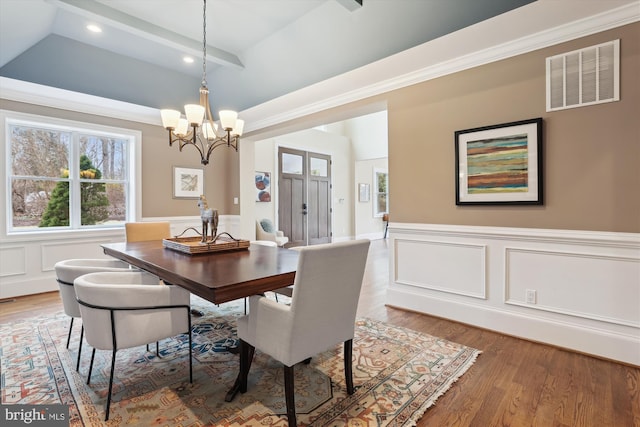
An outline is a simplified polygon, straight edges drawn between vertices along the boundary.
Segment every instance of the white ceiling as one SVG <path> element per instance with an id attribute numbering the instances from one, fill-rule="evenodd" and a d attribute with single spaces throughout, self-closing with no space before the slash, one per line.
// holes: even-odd
<path id="1" fill-rule="evenodd" d="M 207 75 L 210 87 L 222 98 L 232 93 L 242 99 L 236 107 L 242 109 L 376 61 L 518 7 L 533 0 L 364 0 L 362 8 L 353 0 L 208 0 L 207 5 Z M 199 80 L 202 74 L 202 0 L 0 0 L 0 69 L 42 41 L 54 35 L 158 66 Z M 98 23 L 104 30 L 99 35 L 86 31 L 87 23 Z M 181 60 L 185 54 L 193 55 L 195 62 L 188 65 Z"/>

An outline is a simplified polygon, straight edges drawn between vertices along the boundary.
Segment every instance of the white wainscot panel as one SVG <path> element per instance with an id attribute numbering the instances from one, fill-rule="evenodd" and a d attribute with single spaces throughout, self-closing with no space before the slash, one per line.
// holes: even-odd
<path id="1" fill-rule="evenodd" d="M 53 271 L 56 263 L 63 260 L 81 258 L 85 259 L 96 258 L 108 258 L 104 253 L 101 244 L 110 243 L 111 240 L 94 240 L 90 241 L 70 242 L 42 244 L 41 249 L 42 256 L 41 261 L 41 267 L 43 272 L 49 271 Z"/>
<path id="2" fill-rule="evenodd" d="M 26 274 L 25 249 L 22 245 L 18 247 L 10 247 L 0 248 L 0 277 L 6 277 Z"/>
<path id="3" fill-rule="evenodd" d="M 508 304 L 522 305 L 532 308 L 634 327 L 640 327 L 640 259 L 626 257 L 556 251 L 506 248 L 506 300 Z M 527 304 L 525 297 L 527 290 L 534 290 L 537 296 L 535 304 Z"/>
<path id="4" fill-rule="evenodd" d="M 486 245 L 481 245 L 434 241 L 398 239 L 394 239 L 395 245 L 395 283 L 414 286 L 421 288 L 485 299 L 486 295 Z"/>

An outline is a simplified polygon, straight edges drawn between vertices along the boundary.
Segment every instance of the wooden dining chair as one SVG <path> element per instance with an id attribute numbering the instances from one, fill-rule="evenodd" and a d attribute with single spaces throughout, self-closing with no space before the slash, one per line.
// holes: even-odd
<path id="1" fill-rule="evenodd" d="M 296 426 L 294 387 L 294 365 L 343 342 L 346 388 L 349 395 L 354 393 L 352 373 L 352 342 L 355 332 L 355 319 L 370 242 L 369 240 L 357 240 L 299 248 L 300 254 L 294 282 L 294 290 L 291 305 L 280 304 L 263 296 L 255 295 L 250 297 L 249 314 L 237 320 L 237 333 L 240 340 L 240 360 L 239 391 L 243 393 L 247 390 L 248 375 L 255 348 L 284 364 L 284 382 L 288 422 L 290 427 Z"/>
<path id="2" fill-rule="evenodd" d="M 125 223 L 125 236 L 126 242 L 136 242 L 167 239 L 165 238 L 171 238 L 170 222 L 166 221 L 161 221 L 157 222 L 131 222 Z M 200 317 L 205 314 L 201 311 L 194 308 L 190 311 L 195 317 Z M 156 352 L 158 352 L 158 345 L 156 345 Z"/>
<path id="3" fill-rule="evenodd" d="M 134 242 L 156 240 L 160 240 L 171 237 L 170 223 L 167 221 L 162 221 L 160 222 L 131 222 L 125 223 L 125 240 L 128 242 Z"/>

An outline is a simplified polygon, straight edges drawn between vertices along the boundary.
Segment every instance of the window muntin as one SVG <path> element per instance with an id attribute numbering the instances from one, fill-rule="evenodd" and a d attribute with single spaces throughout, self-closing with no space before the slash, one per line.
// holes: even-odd
<path id="1" fill-rule="evenodd" d="M 7 200 L 7 233 L 61 230 L 73 230 L 120 227 L 130 218 L 135 219 L 135 206 L 132 202 L 134 179 L 133 157 L 136 133 L 129 134 L 96 125 L 94 130 L 91 125 L 67 122 L 63 125 L 57 124 L 64 121 L 36 116 L 34 120 L 13 119 L 8 113 L 5 128 L 8 158 L 7 167 L 7 190 L 11 195 Z"/>

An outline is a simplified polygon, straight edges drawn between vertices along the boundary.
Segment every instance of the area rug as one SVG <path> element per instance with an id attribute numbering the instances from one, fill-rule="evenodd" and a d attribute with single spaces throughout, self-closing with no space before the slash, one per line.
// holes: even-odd
<path id="1" fill-rule="evenodd" d="M 215 306 L 194 296 L 193 305 L 204 312 L 204 316 L 193 319 L 193 383 L 188 382 L 188 341 L 186 335 L 160 341 L 160 358 L 155 355 L 155 344 L 149 352 L 144 347 L 122 350 L 117 355 L 114 389 L 109 421 L 103 422 L 111 356 L 109 351 L 97 351 L 90 385 L 85 384 L 91 349 L 85 342 L 79 373 L 75 371 L 79 330 L 74 331 L 69 349 L 65 346 L 70 319 L 63 313 L 6 324 L 0 327 L 0 367 L 3 404 L 68 404 L 71 426 L 135 425 L 140 426 L 287 426 L 281 365 L 262 353 L 257 352 L 250 372 L 248 393 L 240 394 L 230 403 L 224 401 L 225 394 L 234 382 L 238 369 L 238 356 L 225 350 L 236 344 L 235 325 L 244 308 L 243 303 L 232 303 Z M 473 363 L 480 352 L 446 340 L 370 319 L 358 319 L 353 347 L 353 375 L 357 391 L 352 395 L 346 394 L 341 345 L 313 358 L 310 364 L 301 364 L 295 367 L 296 401 L 299 426 L 413 426 L 424 413 Z"/>

